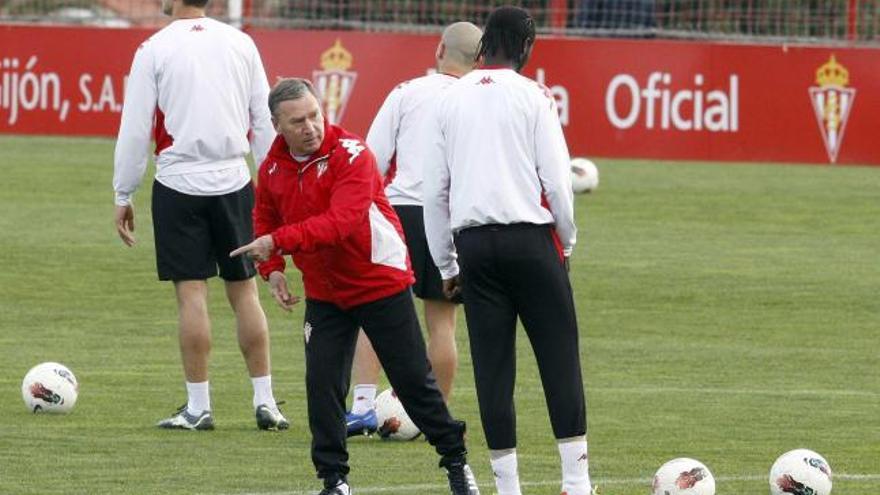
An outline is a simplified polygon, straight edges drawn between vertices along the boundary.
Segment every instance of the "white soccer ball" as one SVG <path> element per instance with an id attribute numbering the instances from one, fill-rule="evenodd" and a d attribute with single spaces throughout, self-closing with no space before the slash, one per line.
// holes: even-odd
<path id="1" fill-rule="evenodd" d="M 654 476 L 652 488 L 652 495 L 715 495 L 715 479 L 707 467 L 699 461 L 688 458 L 677 458 L 666 463 L 660 467 Z"/>
<path id="2" fill-rule="evenodd" d="M 582 158 L 576 157 L 571 160 L 571 166 L 572 188 L 574 193 L 587 193 L 591 192 L 597 188 L 599 184 L 599 172 L 594 162 L 586 158 Z"/>
<path id="3" fill-rule="evenodd" d="M 30 369 L 25 376 L 22 383 L 22 396 L 25 404 L 29 411 L 36 413 L 40 412 L 51 413 L 67 413 L 71 411 L 77 401 L 78 393 L 78 381 L 70 369 L 63 365 L 55 362 L 44 362 Z"/>
<path id="4" fill-rule="evenodd" d="M 829 464 L 822 456 L 813 451 L 805 449 L 796 449 L 781 455 L 772 466 L 769 474 L 770 494 L 775 495 L 830 495 L 832 488 L 832 472 Z"/>
<path id="5" fill-rule="evenodd" d="M 378 395 L 375 400 L 375 408 L 379 427 L 378 431 L 382 439 L 399 440 L 412 440 L 419 436 L 421 432 L 409 417 L 393 389 L 387 389 Z"/>

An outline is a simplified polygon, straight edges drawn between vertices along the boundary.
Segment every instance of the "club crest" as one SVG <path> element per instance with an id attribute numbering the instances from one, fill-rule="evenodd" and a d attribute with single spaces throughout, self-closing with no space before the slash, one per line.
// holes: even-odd
<path id="1" fill-rule="evenodd" d="M 832 54 L 828 62 L 819 67 L 816 72 L 816 85 L 808 89 L 814 111 L 830 162 L 835 163 L 837 159 L 843 140 L 847 122 L 856 96 L 856 88 L 848 87 L 849 81 L 849 72 Z"/>
<path id="2" fill-rule="evenodd" d="M 320 58 L 321 70 L 313 71 L 313 83 L 320 98 L 320 102 L 325 118 L 332 124 L 337 124 L 341 122 L 348 102 L 352 93 L 358 74 L 350 69 L 353 63 L 353 56 L 342 44 L 341 40 L 337 39 L 333 46 L 324 52 Z"/>

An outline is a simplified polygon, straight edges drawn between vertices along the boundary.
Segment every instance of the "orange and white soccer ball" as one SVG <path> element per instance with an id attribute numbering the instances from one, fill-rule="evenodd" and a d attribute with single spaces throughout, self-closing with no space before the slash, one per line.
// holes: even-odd
<path id="1" fill-rule="evenodd" d="M 715 481 L 713 475 L 705 465 L 695 459 L 687 458 L 677 458 L 666 463 L 660 467 L 653 478 L 652 495 L 715 495 Z"/>
<path id="2" fill-rule="evenodd" d="M 49 413 L 67 413 L 71 411 L 78 399 L 78 382 L 72 371 L 64 365 L 54 362 L 44 362 L 30 369 L 25 376 L 22 383 L 22 396 L 27 409 L 34 413 L 42 412 Z"/>
<path id="3" fill-rule="evenodd" d="M 571 161 L 571 170 L 572 186 L 573 192 L 578 194 L 591 192 L 599 187 L 599 172 L 597 167 L 594 162 L 586 158 L 575 157 Z"/>
<path id="4" fill-rule="evenodd" d="M 393 389 L 387 389 L 379 394 L 375 400 L 375 409 L 377 417 L 378 426 L 378 432 L 381 438 L 391 440 L 412 440 L 419 436 L 421 432 L 409 417 L 399 399 Z"/>
<path id="5" fill-rule="evenodd" d="M 830 495 L 832 487 L 832 472 L 829 464 L 822 456 L 815 452 L 807 449 L 796 449 L 781 455 L 774 463 L 771 468 L 769 477 L 770 491 L 771 495 L 809 494 L 814 495 Z"/>

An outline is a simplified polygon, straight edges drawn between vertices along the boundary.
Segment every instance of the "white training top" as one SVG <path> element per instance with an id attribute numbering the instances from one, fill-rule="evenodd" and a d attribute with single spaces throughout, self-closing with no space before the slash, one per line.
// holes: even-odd
<path id="1" fill-rule="evenodd" d="M 387 175 L 394 161 L 397 169 L 391 182 L 384 191 L 392 205 L 422 205 L 423 158 L 418 136 L 429 107 L 436 102 L 439 93 L 459 79 L 454 76 L 440 73 L 436 73 L 407 81 L 395 87 L 389 94 L 377 114 L 369 130 L 366 140 L 367 144 L 376 156 L 378 168 L 383 176 Z"/>
<path id="2" fill-rule="evenodd" d="M 141 181 L 146 167 L 149 142 L 153 135 L 156 140 L 156 181 L 185 194 L 205 196 L 224 194 L 238 190 L 251 180 L 245 157 L 251 148 L 248 138 L 249 129 L 256 163 L 262 162 L 276 134 L 272 126 L 268 106 L 269 86 L 259 53 L 252 39 L 243 32 L 212 18 L 178 19 L 152 36 L 137 49 L 128 78 L 115 157 L 114 187 L 117 205 L 127 205 Z"/>
<path id="3" fill-rule="evenodd" d="M 424 154 L 424 210 L 426 234 L 431 254 L 444 280 L 458 274 L 457 256 L 453 242 L 453 232 L 480 225 L 521 223 L 554 224 L 567 257 L 576 243 L 569 155 L 553 96 L 545 87 L 509 69 L 482 69 L 470 72 L 445 90 L 422 134 Z M 541 206 L 543 198 L 550 207 Z"/>

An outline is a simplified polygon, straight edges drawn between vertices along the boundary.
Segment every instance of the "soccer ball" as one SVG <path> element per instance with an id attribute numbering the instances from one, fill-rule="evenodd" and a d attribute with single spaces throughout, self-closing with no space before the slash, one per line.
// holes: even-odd
<path id="1" fill-rule="evenodd" d="M 816 452 L 805 449 L 795 449 L 780 456 L 771 467 L 769 477 L 770 491 L 771 495 L 830 495 L 832 488 L 832 471 L 826 460 Z"/>
<path id="2" fill-rule="evenodd" d="M 597 188 L 599 184 L 599 172 L 596 166 L 591 160 L 584 158 L 572 158 L 571 163 L 572 189 L 574 193 L 587 193 L 591 192 Z"/>
<path id="3" fill-rule="evenodd" d="M 677 458 L 666 463 L 659 468 L 653 478 L 652 495 L 715 495 L 715 479 L 707 467 L 699 461 L 688 458 Z"/>
<path id="4" fill-rule="evenodd" d="M 375 400 L 375 408 L 379 427 L 378 430 L 380 437 L 387 440 L 412 440 L 419 436 L 421 432 L 409 417 L 399 399 L 393 389 L 387 389 L 378 395 Z"/>
<path id="5" fill-rule="evenodd" d="M 76 377 L 68 368 L 61 364 L 53 362 L 46 362 L 38 365 L 29 370 L 22 381 L 22 397 L 27 408 L 34 413 L 42 412 L 63 414 L 71 411 L 77 401 L 78 393 L 78 383 Z"/>

